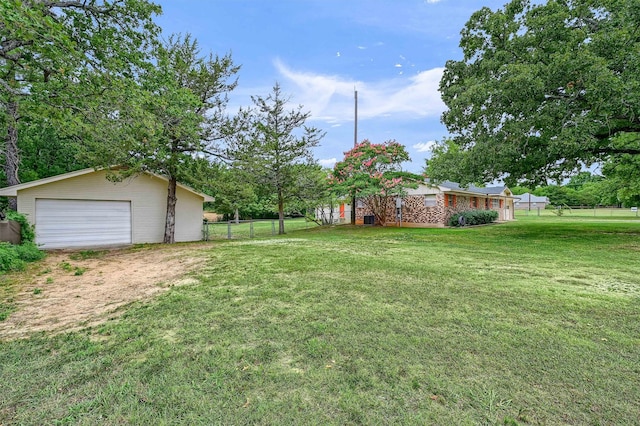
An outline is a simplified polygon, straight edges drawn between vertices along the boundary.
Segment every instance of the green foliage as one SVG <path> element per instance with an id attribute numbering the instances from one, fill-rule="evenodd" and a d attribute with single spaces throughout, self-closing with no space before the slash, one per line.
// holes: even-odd
<path id="1" fill-rule="evenodd" d="M 159 29 L 152 21 L 153 15 L 160 13 L 160 7 L 146 0 L 112 0 L 81 2 L 30 2 L 3 0 L 0 4 L 0 100 L 0 127 L 5 133 L 2 138 L 5 142 L 4 177 L 10 185 L 19 183 L 18 171 L 22 156 L 21 149 L 28 148 L 22 152 L 31 155 L 27 145 L 19 139 L 28 131 L 23 124 L 32 120 L 57 129 L 61 134 L 78 135 L 90 116 L 92 107 L 104 103 L 112 89 L 120 87 L 118 80 L 136 75 L 148 58 L 149 47 L 156 39 Z M 42 175 L 32 167 L 37 158 L 25 160 L 26 180 Z"/>
<path id="2" fill-rule="evenodd" d="M 497 211 L 491 210 L 465 210 L 467 211 L 458 212 L 451 215 L 448 221 L 448 225 L 454 227 L 478 225 L 491 223 L 496 221 L 499 216 Z"/>
<path id="3" fill-rule="evenodd" d="M 458 180 L 462 183 L 485 182 L 501 178 L 511 185 L 517 182 L 545 184 L 549 179 L 559 181 L 595 162 L 612 160 L 621 155 L 640 156 L 638 140 L 640 129 L 640 55 L 640 16 L 636 2 L 607 0 L 596 2 L 588 0 L 535 2 L 527 0 L 513 0 L 494 12 L 486 7 L 474 13 L 461 32 L 462 60 L 448 60 L 440 85 L 440 90 L 447 109 L 442 119 L 452 137 L 442 142 L 427 165 L 427 173 L 434 178 Z M 628 137 L 636 141 L 629 144 Z"/>
<path id="4" fill-rule="evenodd" d="M 26 216 L 13 210 L 7 210 L 6 213 L 7 219 L 13 220 L 19 223 L 21 228 L 21 242 L 22 244 L 35 242 L 35 230 L 33 225 L 27 220 Z"/>
<path id="5" fill-rule="evenodd" d="M 614 195 L 618 202 L 627 207 L 636 206 L 640 206 L 640 155 L 625 154 L 609 158 L 611 159 L 603 166 L 603 173 L 607 179 L 608 193 Z M 627 144 L 631 144 L 640 145 L 640 137 L 633 140 L 627 140 Z"/>
<path id="6" fill-rule="evenodd" d="M 357 197 L 374 214 L 376 224 L 384 225 L 387 221 L 386 214 L 390 206 L 395 204 L 395 196 L 405 195 L 407 188 L 417 187 L 418 183 L 422 181 L 424 177 L 410 173 L 403 172 L 401 167 L 403 162 L 410 161 L 409 155 L 404 146 L 394 140 L 390 140 L 380 144 L 375 144 L 365 140 L 352 149 L 346 152 L 343 161 L 336 163 L 329 182 L 335 193 L 341 196 Z"/>
<path id="7" fill-rule="evenodd" d="M 279 234 L 284 234 L 284 221 L 285 205 L 297 196 L 309 180 L 305 178 L 305 167 L 312 167 L 314 163 L 312 148 L 317 147 L 324 134 L 322 130 L 305 125 L 310 116 L 310 112 L 302 112 L 303 106 L 299 105 L 296 109 L 286 110 L 289 99 L 282 94 L 280 86 L 277 82 L 268 97 L 252 96 L 254 108 L 240 111 L 227 131 L 227 156 L 233 158 L 233 166 L 244 171 L 245 175 L 258 187 L 264 188 L 275 201 L 279 217 Z"/>
<path id="8" fill-rule="evenodd" d="M 20 245 L 14 245 L 0 241 L 0 272 L 4 273 L 5 272 L 23 270 L 28 262 L 36 261 L 44 258 L 45 253 L 41 251 L 32 243 L 24 243 Z"/>
<path id="9" fill-rule="evenodd" d="M 231 56 L 201 56 L 197 41 L 188 36 L 171 36 L 166 44 L 157 46 L 154 51 L 155 65 L 142 71 L 135 82 L 125 80 L 123 88 L 115 93 L 107 108 L 117 108 L 117 114 L 112 111 L 104 111 L 105 120 L 101 121 L 101 126 L 86 128 L 89 133 L 85 154 L 90 161 L 106 168 L 115 164 L 120 166 L 112 177 L 116 180 L 145 171 L 161 174 L 168 178 L 167 216 L 165 224 L 164 243 L 174 243 L 176 190 L 177 181 L 184 180 L 190 174 L 187 165 L 199 156 L 212 151 L 217 139 L 221 137 L 228 92 L 234 89 L 237 83 L 235 76 L 240 67 L 234 65 Z"/>

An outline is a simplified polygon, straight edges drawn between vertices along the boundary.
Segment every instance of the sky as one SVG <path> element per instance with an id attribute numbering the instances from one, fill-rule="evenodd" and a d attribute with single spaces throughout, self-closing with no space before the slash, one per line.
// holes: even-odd
<path id="1" fill-rule="evenodd" d="M 461 60 L 462 53 L 459 47 L 460 31 L 473 13 L 485 6 L 495 10 L 502 7 L 507 0 L 155 0 L 162 6 L 163 14 L 155 20 L 162 27 L 165 38 L 174 33 L 190 34 L 198 40 L 203 55 L 230 53 L 235 64 L 241 66 L 238 76 L 238 86 L 230 95 L 229 112 L 252 105 L 251 96 L 267 97 L 277 81 L 290 101 L 289 110 L 301 105 L 311 114 L 307 124 L 327 132 L 314 153 L 321 166 L 332 167 L 354 144 L 354 90 L 358 97 L 358 143 L 365 139 L 377 144 L 393 139 L 407 147 L 412 161 L 403 165 L 405 170 L 421 173 L 433 144 L 447 136 L 447 130 L 439 121 L 445 106 L 437 89 L 447 60 Z"/>

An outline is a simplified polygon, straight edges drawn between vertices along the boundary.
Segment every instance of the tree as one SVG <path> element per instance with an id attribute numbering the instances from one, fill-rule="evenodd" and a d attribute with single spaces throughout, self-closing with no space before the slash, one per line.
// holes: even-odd
<path id="1" fill-rule="evenodd" d="M 452 136 L 441 143 L 426 167 L 431 177 L 454 179 L 467 183 L 504 178 L 510 185 L 516 182 L 545 183 L 549 179 L 559 181 L 587 165 L 626 154 L 636 157 L 640 154 L 640 34 L 640 10 L 635 1 L 601 0 L 550 1 L 540 4 L 525 0 L 513 0 L 495 12 L 485 7 L 473 14 L 461 33 L 462 61 L 448 60 L 440 85 L 442 97 L 448 108 L 441 118 Z"/>
<path id="2" fill-rule="evenodd" d="M 395 196 L 400 196 L 406 193 L 406 189 L 410 187 L 416 187 L 418 182 L 423 180 L 423 177 L 410 173 L 402 172 L 401 167 L 403 162 L 410 161 L 410 157 L 404 146 L 394 140 L 390 140 L 380 144 L 374 144 L 367 140 L 365 140 L 346 153 L 343 161 L 336 163 L 332 174 L 331 183 L 336 193 L 340 195 L 347 195 L 358 198 L 373 214 L 377 224 L 384 226 L 388 219 L 387 212 L 395 203 Z"/>
<path id="3" fill-rule="evenodd" d="M 626 207 L 640 206 L 640 156 L 626 155 L 617 156 L 603 166 L 603 173 L 606 177 L 607 187 L 606 193 L 611 196 Z"/>
<path id="4" fill-rule="evenodd" d="M 26 115 L 44 113 L 51 118 L 69 108 L 82 111 L 79 103 L 93 98 L 110 86 L 109 82 L 114 79 L 131 77 L 144 62 L 150 43 L 155 39 L 158 29 L 150 18 L 160 12 L 160 7 L 145 0 L 98 0 L 76 1 L 71 0 L 51 1 L 45 0 L 23 1 L 0 0 L 0 109 L 5 137 L 3 152 L 6 183 L 12 185 L 20 183 L 18 172 L 20 163 L 18 124 Z"/>
<path id="5" fill-rule="evenodd" d="M 279 221 L 279 234 L 284 234 L 284 220 L 285 204 L 299 188 L 299 181 L 295 178 L 301 164 L 314 164 L 312 149 L 318 145 L 324 134 L 320 129 L 304 125 L 311 113 L 302 111 L 303 105 L 289 111 L 285 109 L 289 100 L 281 92 L 280 84 L 276 83 L 272 92 L 265 98 L 258 96 L 252 96 L 254 108 L 240 112 L 235 128 L 228 133 L 228 145 L 226 155 L 235 159 L 234 166 L 249 172 L 256 184 L 266 186 L 276 198 Z"/>
<path id="6" fill-rule="evenodd" d="M 122 166 L 115 178 L 149 171 L 162 174 L 168 178 L 168 191 L 164 243 L 174 243 L 176 192 L 177 181 L 188 177 L 188 164 L 200 155 L 213 154 L 217 139 L 221 137 L 228 92 L 238 84 L 233 78 L 239 68 L 233 65 L 230 55 L 201 57 L 197 42 L 188 35 L 186 37 L 172 36 L 165 45 L 158 46 L 155 51 L 156 65 L 141 74 L 138 84 L 130 85 L 127 89 L 114 92 L 123 95 L 117 104 L 119 108 L 90 136 L 87 154 L 97 163 L 105 167 L 115 164 Z"/>

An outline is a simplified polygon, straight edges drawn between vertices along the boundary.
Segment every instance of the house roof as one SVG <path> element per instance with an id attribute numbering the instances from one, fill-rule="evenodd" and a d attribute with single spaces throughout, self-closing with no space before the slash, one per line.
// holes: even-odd
<path id="1" fill-rule="evenodd" d="M 16 197 L 18 191 L 51 183 L 77 177 L 99 171 L 93 168 L 89 168 L 67 173 L 24 183 L 3 188 L 0 189 L 0 196 L 12 197 Z M 177 186 L 187 191 L 203 197 L 205 202 L 209 202 L 214 201 L 214 198 L 208 195 L 199 192 L 185 185 L 178 183 Z M 144 173 L 164 180 L 168 182 L 168 179 L 164 176 L 149 172 L 144 172 Z"/>
<path id="2" fill-rule="evenodd" d="M 465 188 L 457 182 L 445 181 L 437 185 L 442 188 L 446 191 L 447 190 L 455 192 L 461 192 L 466 194 L 481 195 L 502 195 L 505 190 L 509 190 L 507 186 L 497 186 L 487 187 L 481 188 L 471 184 Z"/>
<path id="3" fill-rule="evenodd" d="M 550 202 L 547 196 L 536 196 L 532 194 L 528 193 L 523 193 L 525 194 L 516 195 L 515 198 L 522 202 L 541 203 L 548 203 Z"/>

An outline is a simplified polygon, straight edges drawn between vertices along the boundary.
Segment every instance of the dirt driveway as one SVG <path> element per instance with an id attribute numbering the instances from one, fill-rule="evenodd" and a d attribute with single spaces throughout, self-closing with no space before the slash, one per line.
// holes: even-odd
<path id="1" fill-rule="evenodd" d="M 212 245 L 204 243 L 169 246 L 154 246 L 98 252 L 50 252 L 45 259 L 24 272 L 2 278 L 20 282 L 20 291 L 13 299 L 17 309 L 4 321 L 0 322 L 0 339 L 21 338 L 38 331 L 63 332 L 75 330 L 101 323 L 120 314 L 118 308 L 135 301 L 148 298 L 175 285 L 182 285 L 196 282 L 194 278 L 189 278 L 188 274 L 204 261 L 205 253 L 204 249 Z"/>

